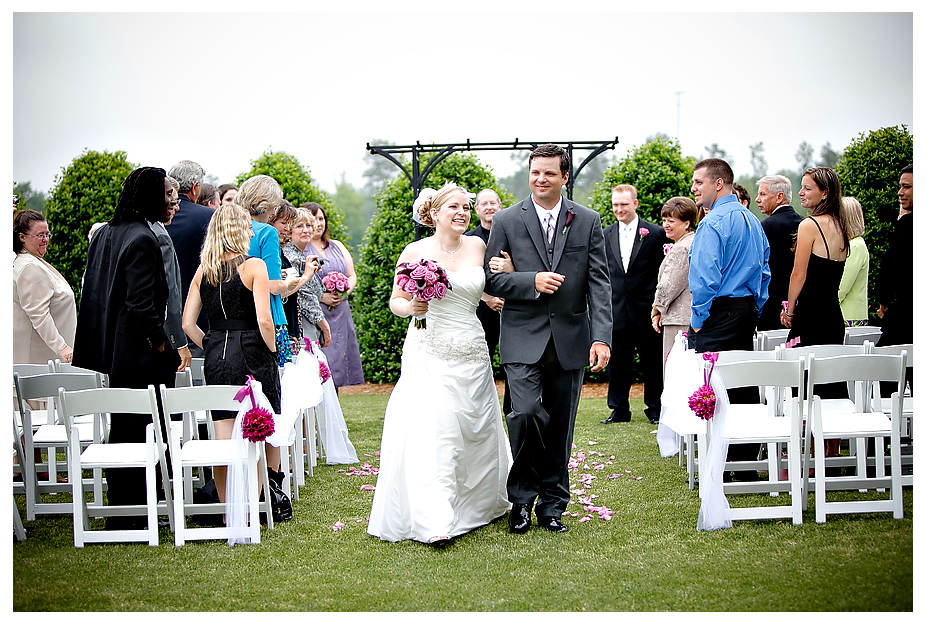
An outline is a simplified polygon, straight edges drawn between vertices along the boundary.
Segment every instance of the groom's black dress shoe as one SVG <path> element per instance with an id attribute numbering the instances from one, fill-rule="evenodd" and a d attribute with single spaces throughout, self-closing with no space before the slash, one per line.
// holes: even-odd
<path id="1" fill-rule="evenodd" d="M 618 410 L 613 410 L 613 411 L 608 419 L 600 421 L 602 425 L 603 424 L 622 423 L 626 423 L 630 422 L 630 415 L 624 416 L 625 417 L 619 416 Z"/>
<path id="2" fill-rule="evenodd" d="M 567 527 L 562 523 L 560 517 L 544 517 L 538 516 L 538 525 L 552 532 L 556 532 L 560 533 L 568 531 Z"/>
<path id="3" fill-rule="evenodd" d="M 527 532 L 531 524 L 531 504 L 525 504 L 513 503 L 512 509 L 509 515 L 509 520 L 510 532 L 518 534 L 523 534 Z"/>

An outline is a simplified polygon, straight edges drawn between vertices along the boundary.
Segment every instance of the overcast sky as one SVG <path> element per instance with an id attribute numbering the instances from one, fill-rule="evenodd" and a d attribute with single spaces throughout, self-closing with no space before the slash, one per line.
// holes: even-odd
<path id="1" fill-rule="evenodd" d="M 751 173 L 749 145 L 763 141 L 770 172 L 797 168 L 795 153 L 801 141 L 812 143 L 816 158 L 826 141 L 838 150 L 869 129 L 905 124 L 916 135 L 913 123 L 913 17 L 911 13 L 619 13 L 562 10 L 585 3 L 521 2 L 511 6 L 544 9 L 509 13 L 468 12 L 222 13 L 17 13 L 13 15 L 13 179 L 47 192 L 57 174 L 85 149 L 125 151 L 131 162 L 168 168 L 179 159 L 193 159 L 223 182 L 230 181 L 268 148 L 291 153 L 309 168 L 317 185 L 332 192 L 343 171 L 349 181 L 360 187 L 366 143 L 375 137 L 397 143 L 600 140 L 618 139 L 618 157 L 656 132 L 679 137 L 684 154 L 700 157 L 713 142 L 730 153 L 736 175 Z M 502 177 L 515 169 L 507 153 L 476 153 Z"/>

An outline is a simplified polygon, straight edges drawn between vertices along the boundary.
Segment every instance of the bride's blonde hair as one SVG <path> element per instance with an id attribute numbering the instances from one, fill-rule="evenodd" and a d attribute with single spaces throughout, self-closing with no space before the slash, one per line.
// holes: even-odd
<path id="1" fill-rule="evenodd" d="M 232 253 L 243 255 L 249 250 L 251 236 L 250 232 L 251 224 L 251 219 L 248 213 L 240 206 L 236 204 L 221 205 L 214 213 L 209 223 L 201 254 L 201 262 L 204 278 L 212 285 L 217 285 L 222 281 L 227 280 L 230 273 L 224 258 L 227 254 Z"/>
<path id="2" fill-rule="evenodd" d="M 430 199 L 426 199 L 419 208 L 419 216 L 422 223 L 429 227 L 434 228 L 435 225 L 430 212 L 432 208 L 437 209 L 441 207 L 451 196 L 460 193 L 467 197 L 467 202 L 469 207 L 470 200 L 466 190 L 455 183 L 451 182 L 446 182 L 441 188 L 436 191 Z"/>

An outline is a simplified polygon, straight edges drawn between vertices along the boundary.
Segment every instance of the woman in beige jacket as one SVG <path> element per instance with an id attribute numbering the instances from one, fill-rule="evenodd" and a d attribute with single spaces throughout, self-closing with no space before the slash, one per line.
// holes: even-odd
<path id="1" fill-rule="evenodd" d="M 662 210 L 663 226 L 666 234 L 675 244 L 666 244 L 666 255 L 659 268 L 658 279 L 651 315 L 653 329 L 659 333 L 662 327 L 663 336 L 664 370 L 667 357 L 673 345 L 678 332 L 687 330 L 690 322 L 692 297 L 688 285 L 689 263 L 688 258 L 689 248 L 693 240 L 698 209 L 694 201 L 686 197 L 674 197 L 667 201 Z"/>
<path id="2" fill-rule="evenodd" d="M 58 358 L 69 364 L 72 357 L 77 315 L 74 293 L 64 277 L 43 258 L 46 252 L 51 235 L 47 221 L 43 215 L 33 210 L 25 210 L 14 214 L 13 250 L 16 255 L 13 264 L 13 363 L 28 363 L 43 364 Z"/>

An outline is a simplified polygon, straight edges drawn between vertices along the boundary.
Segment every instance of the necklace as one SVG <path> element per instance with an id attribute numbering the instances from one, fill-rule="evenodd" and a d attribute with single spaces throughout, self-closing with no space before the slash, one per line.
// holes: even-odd
<path id="1" fill-rule="evenodd" d="M 452 262 L 455 262 L 455 254 L 459 249 L 462 244 L 463 239 L 461 238 L 459 241 L 458 245 L 452 252 L 444 248 L 440 241 L 438 242 L 443 251 L 450 255 L 452 259 Z"/>

